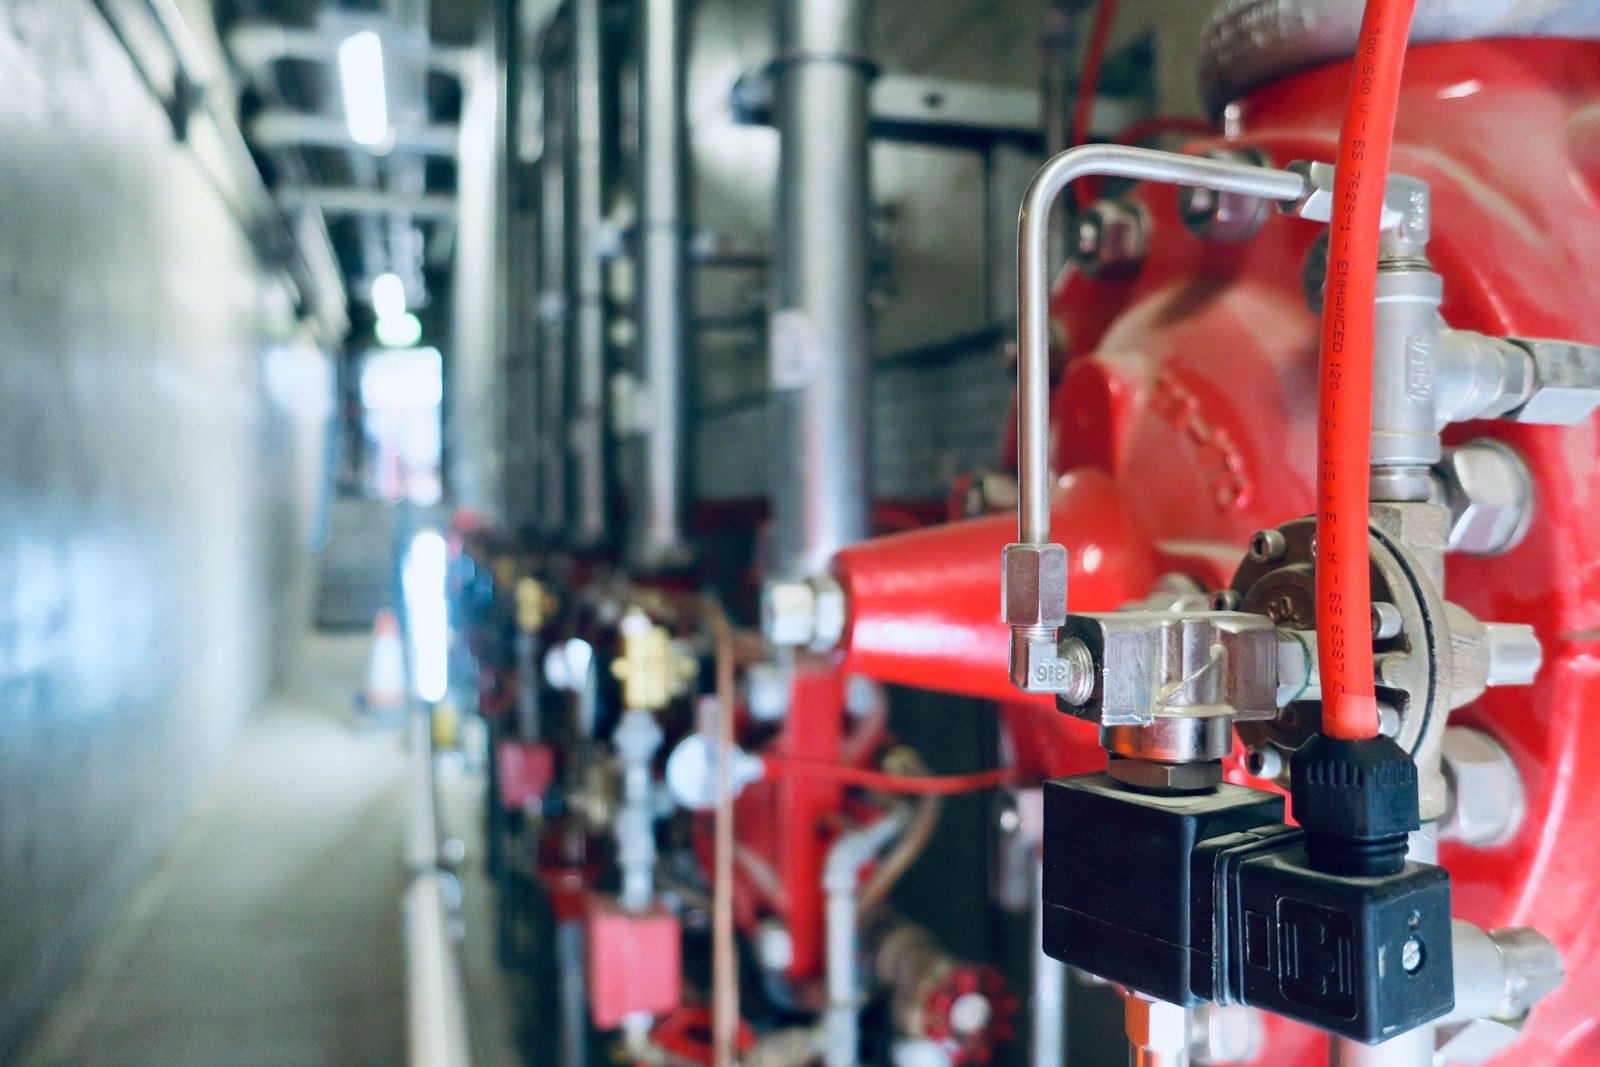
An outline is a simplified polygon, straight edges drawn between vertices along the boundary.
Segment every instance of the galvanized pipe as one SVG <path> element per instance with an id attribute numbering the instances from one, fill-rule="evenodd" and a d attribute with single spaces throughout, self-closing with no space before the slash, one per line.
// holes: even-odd
<path id="1" fill-rule="evenodd" d="M 860 871 L 897 837 L 909 822 L 909 808 L 897 806 L 873 825 L 841 834 L 829 850 L 821 882 L 826 896 L 826 976 L 828 1005 L 823 1017 L 820 1052 L 825 1067 L 853 1067 L 859 1060 L 860 1015 L 865 998 L 860 988 L 858 959 L 860 942 L 858 907 Z"/>
<path id="2" fill-rule="evenodd" d="M 569 339 L 566 292 L 569 267 L 567 229 L 567 79 L 552 46 L 551 30 L 547 30 L 541 62 L 543 142 L 539 165 L 541 189 L 540 244 L 540 400 L 538 456 L 541 467 L 540 479 L 539 528 L 547 537 L 565 533 L 569 519 L 568 472 L 569 399 L 568 395 Z"/>
<path id="3" fill-rule="evenodd" d="M 585 931 L 582 920 L 563 919 L 557 922 L 555 940 L 557 968 L 562 1067 L 588 1067 L 588 1002 Z"/>
<path id="4" fill-rule="evenodd" d="M 684 519 L 688 449 L 686 419 L 689 293 L 685 251 L 687 227 L 683 12 L 680 0 L 642 0 L 642 54 L 640 84 L 639 338 L 648 403 L 648 420 L 642 435 L 639 503 L 633 517 L 632 556 L 646 568 L 676 565 L 688 559 Z"/>
<path id="5" fill-rule="evenodd" d="M 798 577 L 825 572 L 833 553 L 868 534 L 870 337 L 868 301 L 868 215 L 871 207 L 868 153 L 868 87 L 872 71 L 868 53 L 868 0 L 777 0 L 779 56 L 774 62 L 780 151 L 771 356 L 774 419 L 774 501 L 778 576 Z"/>
<path id="6" fill-rule="evenodd" d="M 1050 543 L 1048 444 L 1049 432 L 1049 386 L 1050 210 L 1065 188 L 1080 177 L 1111 176 L 1230 192 L 1277 201 L 1291 201 L 1301 196 L 1306 182 L 1300 174 L 1239 163 L 1123 146 L 1092 145 L 1073 148 L 1054 157 L 1038 172 L 1024 200 L 1019 222 L 1019 337 L 1018 370 L 1019 542 L 1029 544 Z"/>
<path id="7" fill-rule="evenodd" d="M 1033 909 L 1033 962 L 1031 1004 L 1032 1025 L 1029 1063 L 1031 1067 L 1064 1067 L 1066 1060 L 1066 1027 L 1067 965 L 1043 952 L 1044 933 L 1043 868 L 1042 855 L 1036 866 Z"/>
<path id="8" fill-rule="evenodd" d="M 1391 1040 L 1378 1045 L 1367 1045 L 1351 1039 L 1337 1037 L 1329 1038 L 1329 1067 L 1432 1067 L 1435 1041 L 1433 1025 L 1425 1025 Z"/>
<path id="9" fill-rule="evenodd" d="M 600 245 L 604 214 L 603 79 L 605 75 L 602 0 L 572 0 L 571 129 L 569 234 L 572 263 L 572 307 L 575 407 L 570 443 L 575 484 L 574 542 L 581 547 L 596 547 L 608 540 L 607 453 L 605 408 L 606 360 L 604 269 Z"/>

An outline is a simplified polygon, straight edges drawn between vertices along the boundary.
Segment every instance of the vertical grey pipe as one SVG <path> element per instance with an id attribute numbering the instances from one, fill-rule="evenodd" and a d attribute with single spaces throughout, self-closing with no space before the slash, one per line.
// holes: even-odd
<path id="1" fill-rule="evenodd" d="M 540 66 L 543 80 L 543 146 L 541 159 L 540 278 L 543 287 L 539 307 L 541 327 L 540 438 L 538 449 L 541 468 L 540 530 L 547 535 L 560 535 L 568 529 L 568 398 L 567 375 L 570 353 L 567 308 L 568 250 L 566 222 L 567 200 L 566 160 L 567 152 L 566 120 L 568 95 L 564 69 L 554 47 L 554 26 L 546 32 Z"/>
<path id="2" fill-rule="evenodd" d="M 643 0 L 640 120 L 639 320 L 644 382 L 648 399 L 648 421 L 642 438 L 637 506 L 633 510 L 631 555 L 645 567 L 676 565 L 688 559 L 684 522 L 687 460 L 686 430 L 688 274 L 685 257 L 687 219 L 684 90 L 684 21 L 681 0 Z"/>
<path id="3" fill-rule="evenodd" d="M 602 0 L 572 0 L 571 120 L 569 221 L 569 245 L 572 257 L 572 307 L 575 407 L 571 436 L 575 497 L 572 539 L 580 548 L 602 545 L 608 538 L 605 395 L 607 382 L 603 263 L 600 245 L 604 211 L 603 80 L 605 66 Z"/>
<path id="4" fill-rule="evenodd" d="M 868 155 L 868 92 L 871 70 L 867 49 L 869 0 L 777 0 L 779 53 L 774 68 L 780 151 L 771 359 L 774 425 L 774 505 L 778 575 L 791 577 L 825 572 L 833 553 L 868 534 L 870 334 L 868 306 L 868 213 L 871 205 Z"/>
<path id="5" fill-rule="evenodd" d="M 588 997 L 584 923 L 573 920 L 559 920 L 556 927 L 556 944 L 562 1067 L 586 1067 L 588 1060 Z"/>
<path id="6" fill-rule="evenodd" d="M 1032 1025 L 1029 1067 L 1064 1067 L 1066 1060 L 1066 1008 L 1068 975 L 1066 964 L 1046 954 L 1043 949 L 1044 906 L 1042 893 L 1043 885 L 1042 857 L 1036 868 L 1035 896 L 1033 910 L 1033 962 L 1031 1008 Z"/>
<path id="7" fill-rule="evenodd" d="M 1081 23 L 1087 0 L 1047 0 L 1041 37 L 1040 121 L 1043 132 L 1046 158 L 1052 158 L 1070 147 L 1076 78 L 1071 75 L 1079 69 L 1081 57 L 1079 43 Z M 1050 269 L 1054 276 L 1065 264 L 1067 211 L 1058 205 L 1055 209 L 1057 217 L 1052 222 Z"/>

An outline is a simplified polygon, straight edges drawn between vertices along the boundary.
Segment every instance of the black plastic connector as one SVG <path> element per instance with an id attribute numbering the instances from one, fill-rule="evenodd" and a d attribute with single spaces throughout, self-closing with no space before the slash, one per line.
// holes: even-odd
<path id="1" fill-rule="evenodd" d="M 1044 950 L 1054 957 L 1150 996 L 1191 1007 L 1205 1002 L 1249 1004 L 1365 1043 L 1385 1040 L 1446 1014 L 1454 1004 L 1449 882 L 1443 869 L 1401 860 L 1398 869 L 1382 875 L 1346 875 L 1315 867 L 1307 854 L 1308 835 L 1283 823 L 1283 800 L 1276 794 L 1229 785 L 1207 794 L 1176 796 L 1141 793 L 1100 774 L 1045 783 L 1044 867 Z"/>
<path id="2" fill-rule="evenodd" d="M 1401 870 L 1405 862 L 1408 835 L 1420 827 L 1417 771 L 1411 756 L 1390 738 L 1383 736 L 1360 740 L 1343 740 L 1318 734 L 1296 751 L 1291 760 L 1291 790 L 1294 816 L 1307 835 L 1307 853 L 1314 868 L 1343 875 L 1385 875 Z"/>

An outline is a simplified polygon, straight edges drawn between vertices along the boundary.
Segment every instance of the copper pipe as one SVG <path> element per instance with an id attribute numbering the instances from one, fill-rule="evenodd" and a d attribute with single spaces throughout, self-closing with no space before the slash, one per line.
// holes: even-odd
<path id="1" fill-rule="evenodd" d="M 734 740 L 734 721 L 736 702 L 734 632 L 722 606 L 712 598 L 701 601 L 703 614 L 715 640 L 715 685 L 718 710 L 716 725 L 716 801 L 714 807 L 714 856 L 712 926 L 713 947 L 712 984 L 713 1029 L 713 1067 L 733 1067 L 737 1050 L 737 1035 L 740 1015 L 733 904 L 734 854 L 735 850 L 734 813 L 729 769 Z"/>

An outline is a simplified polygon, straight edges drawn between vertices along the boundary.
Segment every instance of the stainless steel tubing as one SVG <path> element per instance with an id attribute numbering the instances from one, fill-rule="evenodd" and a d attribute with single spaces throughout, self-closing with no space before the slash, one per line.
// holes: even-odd
<path id="1" fill-rule="evenodd" d="M 871 205 L 868 157 L 869 5 L 865 0 L 777 0 L 779 56 L 774 64 L 780 151 L 771 362 L 775 420 L 773 481 L 778 577 L 803 577 L 824 572 L 835 551 L 866 536 L 868 531 L 870 339 L 868 303 L 868 217 Z"/>
<path id="2" fill-rule="evenodd" d="M 1038 172 L 1024 200 L 1019 223 L 1019 354 L 1018 362 L 1019 418 L 1019 542 L 1046 545 L 1050 540 L 1048 448 L 1049 414 L 1049 334 L 1048 309 L 1051 281 L 1049 266 L 1050 208 L 1069 184 L 1086 176 L 1112 176 L 1234 193 L 1277 201 L 1296 200 L 1304 191 L 1304 180 L 1299 174 L 1238 163 L 1123 146 L 1092 145 L 1073 148 L 1054 157 Z"/>
<path id="3" fill-rule="evenodd" d="M 1064 1067 L 1066 1060 L 1066 1025 L 1067 965 L 1043 952 L 1043 929 L 1044 907 L 1042 896 L 1043 867 L 1042 861 L 1037 865 L 1033 916 L 1033 971 L 1032 978 L 1030 1067 Z"/>
<path id="4" fill-rule="evenodd" d="M 683 10 L 680 0 L 644 0 L 642 59 L 640 83 L 640 275 L 639 304 L 640 344 L 649 408 L 641 459 L 641 503 L 634 521 L 632 556 L 645 567 L 676 565 L 688 559 L 684 526 L 688 448 L 686 420 L 689 277 L 686 265 L 687 196 L 686 189 Z"/>
<path id="5" fill-rule="evenodd" d="M 1433 1025 L 1426 1025 L 1379 1045 L 1368 1045 L 1349 1039 L 1332 1037 L 1329 1044 L 1329 1067 L 1432 1067 L 1435 1041 Z"/>
<path id="6" fill-rule="evenodd" d="M 572 0 L 571 123 L 569 211 L 573 285 L 571 314 L 575 367 L 575 415 L 570 439 L 575 480 L 574 542 L 585 548 L 603 544 L 609 536 L 607 487 L 606 360 L 604 269 L 600 246 L 605 190 L 603 139 L 602 88 L 605 75 L 602 0 Z"/>

